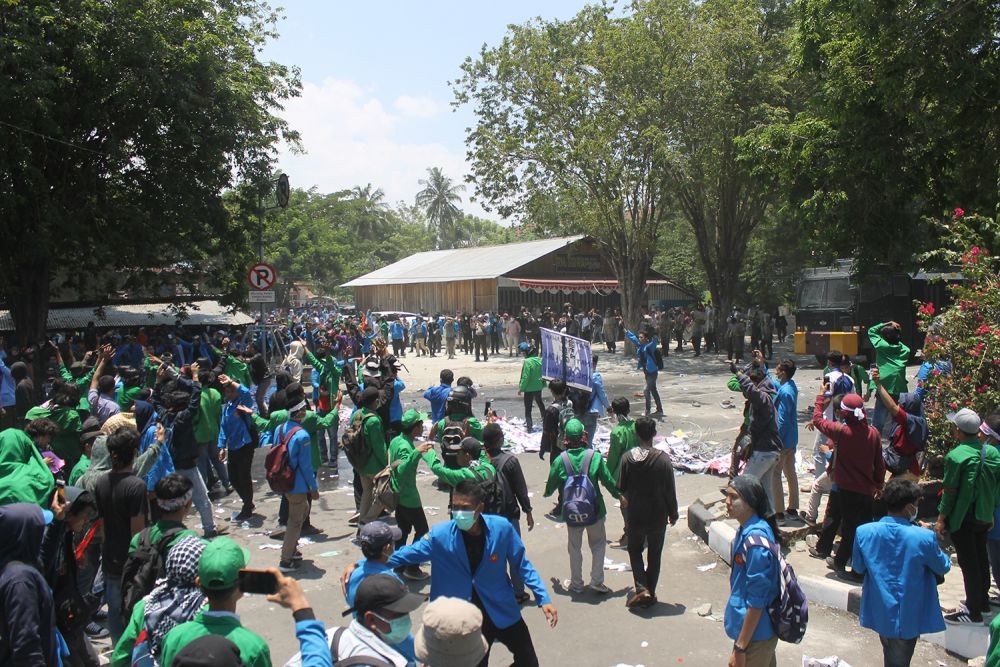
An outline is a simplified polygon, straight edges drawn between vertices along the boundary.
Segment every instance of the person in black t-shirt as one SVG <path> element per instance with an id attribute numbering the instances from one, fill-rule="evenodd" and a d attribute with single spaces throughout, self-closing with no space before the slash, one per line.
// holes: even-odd
<path id="1" fill-rule="evenodd" d="M 510 452 L 501 452 L 504 438 L 502 429 L 496 423 L 488 423 L 483 430 L 483 445 L 497 473 L 498 480 L 502 488 L 505 506 L 503 515 L 509 520 L 517 534 L 521 536 L 520 516 L 523 509 L 529 532 L 535 527 L 526 482 L 518 458 Z M 523 579 L 515 568 L 510 568 L 510 577 L 518 603 L 523 604 L 529 600 L 530 596 L 525 590 Z"/>
<path id="2" fill-rule="evenodd" d="M 108 627 L 113 645 L 117 643 L 124 629 L 124 620 L 122 616 L 122 573 L 132 537 L 146 527 L 148 511 L 148 496 L 145 482 L 133 473 L 132 465 L 139 446 L 140 435 L 133 426 L 123 426 L 107 437 L 107 445 L 111 458 L 112 470 L 98 480 L 95 491 L 98 511 L 104 522 L 104 541 L 101 554 L 105 596 L 108 606 Z M 156 439 L 162 444 L 167 434 L 161 424 L 157 426 Z"/>
<path id="3" fill-rule="evenodd" d="M 667 453 L 651 447 L 656 431 L 656 423 L 652 418 L 643 417 L 636 420 L 635 427 L 639 447 L 631 448 L 622 458 L 618 486 L 622 494 L 622 507 L 628 508 L 628 551 L 636 589 L 626 602 L 627 607 L 649 607 L 657 603 L 655 590 L 660 570 L 661 556 L 667 524 L 674 525 L 679 517 L 673 468 Z M 643 562 L 643 548 L 648 547 L 647 562 Z"/>

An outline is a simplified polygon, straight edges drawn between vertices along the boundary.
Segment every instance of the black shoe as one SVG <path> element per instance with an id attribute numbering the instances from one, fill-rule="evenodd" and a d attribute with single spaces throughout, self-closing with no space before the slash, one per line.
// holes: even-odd
<path id="1" fill-rule="evenodd" d="M 309 524 L 302 527 L 300 534 L 302 536 L 311 536 L 316 535 L 322 532 L 321 529 Z"/>
<path id="2" fill-rule="evenodd" d="M 808 552 L 810 557 L 821 560 L 826 560 L 829 556 L 820 552 L 814 547 L 809 547 Z"/>
<path id="3" fill-rule="evenodd" d="M 238 522 L 248 521 L 253 517 L 253 513 L 254 507 L 244 508 L 240 513 L 236 515 L 233 521 Z"/>
<path id="4" fill-rule="evenodd" d="M 836 576 L 842 580 L 851 583 L 864 583 L 864 576 L 858 573 L 844 569 L 842 569 L 837 571 Z"/>
<path id="5" fill-rule="evenodd" d="M 85 626 L 84 630 L 87 636 L 94 638 L 102 638 L 110 636 L 108 629 L 94 621 L 92 621 Z"/>
<path id="6" fill-rule="evenodd" d="M 293 559 L 289 561 L 280 561 L 278 567 L 279 570 L 283 573 L 289 573 L 297 571 L 301 566 L 301 562 Z"/>

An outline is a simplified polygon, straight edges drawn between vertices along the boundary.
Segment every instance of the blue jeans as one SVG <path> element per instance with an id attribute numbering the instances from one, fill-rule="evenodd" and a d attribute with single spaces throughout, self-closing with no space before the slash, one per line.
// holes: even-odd
<path id="1" fill-rule="evenodd" d="M 592 448 L 595 435 L 597 429 L 598 413 L 594 412 L 589 412 L 584 415 L 583 422 L 587 437 L 587 447 Z"/>
<path id="2" fill-rule="evenodd" d="M 218 457 L 219 450 L 216 442 L 210 442 L 202 445 L 202 451 L 198 461 L 198 468 L 207 485 L 210 478 L 209 464 L 215 472 L 215 475 L 224 486 L 230 486 L 230 482 L 227 467 Z"/>
<path id="3" fill-rule="evenodd" d="M 215 523 L 210 499 L 209 499 L 206 486 L 201 474 L 197 467 L 183 469 L 177 468 L 176 472 L 190 480 L 192 484 L 193 502 L 200 516 L 202 524 L 203 531 L 208 532 L 215 530 Z"/>
<path id="4" fill-rule="evenodd" d="M 875 397 L 874 413 L 872 419 L 872 424 L 880 434 L 884 436 L 884 430 L 886 427 L 886 423 L 891 419 L 887 409 L 877 393 Z"/>
<path id="5" fill-rule="evenodd" d="M 880 636 L 880 641 L 883 647 L 884 667 L 909 667 L 918 637 L 908 639 L 894 638 L 888 638 Z"/>
<path id="6" fill-rule="evenodd" d="M 112 645 L 116 645 L 124 630 L 125 624 L 122 618 L 122 574 L 114 575 L 104 573 L 104 595 L 108 605 L 108 614 L 107 625 L 112 641 Z"/>
<path id="7" fill-rule="evenodd" d="M 339 422 L 327 429 L 320 429 L 318 435 L 319 447 L 321 458 L 324 463 L 328 462 L 333 469 L 337 471 L 339 449 L 338 445 L 339 427 Z M 323 417 L 329 414 L 329 411 L 320 411 L 318 416 Z"/>
<path id="8" fill-rule="evenodd" d="M 644 393 L 646 413 L 650 413 L 651 399 L 655 400 L 655 404 L 658 411 L 662 412 L 662 403 L 656 385 L 658 371 L 645 371 L 645 386 Z"/>

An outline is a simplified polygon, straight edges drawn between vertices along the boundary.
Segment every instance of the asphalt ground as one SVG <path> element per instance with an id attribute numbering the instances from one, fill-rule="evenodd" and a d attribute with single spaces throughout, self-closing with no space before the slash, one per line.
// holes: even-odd
<path id="1" fill-rule="evenodd" d="M 612 594 L 570 593 L 560 585 L 569 575 L 565 527 L 543 516 L 552 506 L 542 495 L 548 468 L 534 452 L 519 456 L 533 498 L 535 530 L 523 533 L 529 557 L 547 586 L 559 613 L 559 624 L 552 630 L 532 601 L 522 609 L 542 665 L 616 666 L 725 665 L 732 645 L 721 623 L 729 591 L 729 567 L 688 531 L 684 517 L 668 532 L 656 607 L 636 613 L 626 609 L 625 600 L 632 587 L 631 571 L 607 570 L 605 582 Z M 742 399 L 725 388 L 729 375 L 723 354 L 694 357 L 690 350 L 668 356 L 659 384 L 666 414 L 660 433 L 681 429 L 695 438 L 727 444 L 732 442 L 741 420 Z M 317 614 L 330 628 L 345 622 L 340 613 L 346 608 L 337 579 L 344 567 L 360 558 L 360 550 L 349 542 L 355 531 L 346 524 L 354 509 L 349 466 L 341 457 L 342 480 L 331 479 L 329 467 L 320 469 L 321 499 L 313 505 L 312 522 L 323 531 L 301 547 L 305 561 L 297 576 Z M 501 415 L 523 416 L 523 402 L 516 394 L 521 360 L 504 354 L 481 363 L 460 352 L 458 360 L 406 356 L 404 404 L 427 410 L 427 402 L 420 398 L 425 388 L 437 383 L 438 372 L 446 367 L 474 379 L 480 392 L 474 406 L 480 413 L 487 398 Z M 778 642 L 778 665 L 801 665 L 804 655 L 821 658 L 836 655 L 853 667 L 881 665 L 881 648 L 877 635 L 858 626 L 857 617 L 844 612 L 813 605 L 805 638 L 799 646 Z M 257 505 L 260 516 L 245 526 L 233 525 L 231 535 L 252 552 L 250 567 L 261 568 L 278 564 L 280 543 L 266 534 L 275 527 L 279 500 L 267 490 L 263 475 L 264 452 L 257 452 L 255 467 Z M 282 664 L 298 650 L 291 613 L 257 595 L 241 599 L 238 610 L 244 625 L 263 637 L 271 647 L 272 663 Z M 621 344 L 615 356 L 600 352 L 599 368 L 610 397 L 629 396 L 636 415 L 644 409 L 643 400 L 634 394 L 642 390 L 643 379 L 632 360 L 623 358 Z M 687 474 L 677 477 L 678 501 L 683 508 L 703 494 L 716 492 L 726 484 L 721 477 Z M 417 482 L 430 524 L 447 520 L 447 495 L 432 487 L 433 477 L 422 464 Z M 803 365 L 798 374 L 802 423 L 810 412 L 819 374 L 813 358 L 799 358 Z M 919 642 L 913 665 L 965 665 L 938 647 Z M 622 532 L 622 518 L 614 500 L 605 496 L 609 509 L 606 527 L 608 540 L 615 540 Z M 223 520 L 239 507 L 234 495 L 215 502 L 217 518 Z M 502 645 L 495 645 L 490 665 L 510 665 L 510 655 Z M 626 551 L 608 548 L 606 555 L 615 565 L 629 562 Z M 802 454 L 811 454 L 813 436 L 801 428 Z M 790 353 L 790 343 L 775 346 L 775 359 Z M 429 593 L 429 582 L 410 585 L 416 592 Z M 695 610 L 710 603 L 711 616 L 699 616 Z M 584 543 L 584 573 L 589 572 L 590 554 Z M 727 397 L 738 407 L 730 409 L 719 407 Z M 413 614 L 415 628 L 419 625 L 420 609 Z M 188 525 L 198 525 L 193 515 Z"/>

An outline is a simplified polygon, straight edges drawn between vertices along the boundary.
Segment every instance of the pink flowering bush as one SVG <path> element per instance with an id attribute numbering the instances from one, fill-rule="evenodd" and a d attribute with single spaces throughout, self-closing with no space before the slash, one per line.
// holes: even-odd
<path id="1" fill-rule="evenodd" d="M 934 304 L 923 304 L 918 310 L 918 324 L 928 335 L 924 348 L 925 358 L 932 360 L 949 360 L 954 368 L 950 375 L 932 371 L 926 383 L 928 391 L 924 404 L 931 432 L 928 448 L 928 469 L 933 472 L 935 459 L 942 457 L 951 444 L 950 427 L 946 414 L 967 406 L 984 417 L 1000 409 L 1000 280 L 998 276 L 1000 260 L 983 247 L 974 246 L 959 255 L 963 280 L 949 286 L 953 303 L 936 315 Z"/>

